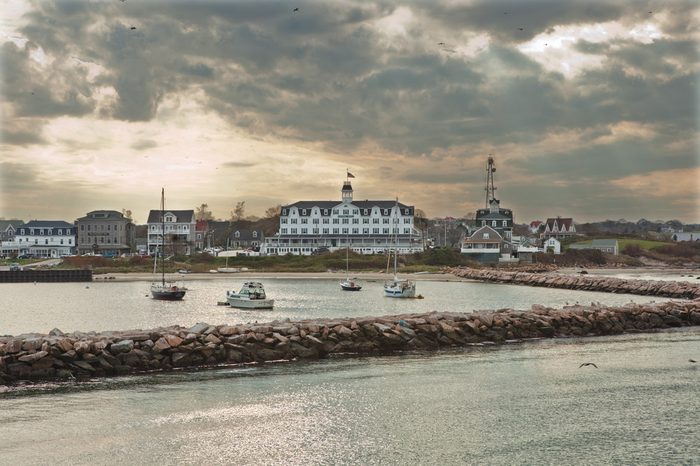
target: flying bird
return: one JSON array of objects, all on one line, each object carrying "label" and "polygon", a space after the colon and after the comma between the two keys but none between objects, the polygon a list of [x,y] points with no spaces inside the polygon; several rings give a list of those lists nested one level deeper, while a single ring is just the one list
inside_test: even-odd
[{"label": "flying bird", "polygon": [[689,359],[688,361],[692,363],[696,363],[697,361],[693,359]]},{"label": "flying bird", "polygon": [[444,42],[440,42],[436,45],[443,46],[446,44]]},{"label": "flying bird", "polygon": [[519,31],[523,31],[525,29],[521,27],[517,29],[521,30]]},{"label": "flying bird", "polygon": [[299,10],[298,6],[297,8],[296,6],[293,10],[293,12],[298,12]]},{"label": "flying bird", "polygon": [[597,365],[593,363],[589,362],[585,363],[583,363],[578,367],[580,368],[586,366],[592,366],[596,368],[597,370]]},{"label": "flying bird", "polygon": [[135,26],[131,26],[130,29],[131,30],[136,30],[136,27]]}]

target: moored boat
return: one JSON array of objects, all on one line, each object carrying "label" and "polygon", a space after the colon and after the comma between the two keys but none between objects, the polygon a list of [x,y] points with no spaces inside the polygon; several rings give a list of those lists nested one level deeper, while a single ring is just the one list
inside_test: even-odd
[{"label": "moored boat", "polygon": [[165,211],[164,189],[163,187],[161,199],[161,230],[160,235],[161,239],[160,250],[156,249],[154,261],[154,272],[155,274],[158,261],[160,257],[161,273],[161,278],[160,282],[152,282],[151,289],[152,298],[158,300],[177,301],[183,299],[187,290],[185,286],[172,282],[166,282],[165,277],[164,257],[165,255],[164,247],[165,241],[165,219],[164,221]]},{"label": "moored boat", "polygon": [[274,299],[267,299],[263,284],[259,282],[245,282],[239,292],[227,291],[227,301],[231,307],[247,309],[271,309],[274,305]]}]

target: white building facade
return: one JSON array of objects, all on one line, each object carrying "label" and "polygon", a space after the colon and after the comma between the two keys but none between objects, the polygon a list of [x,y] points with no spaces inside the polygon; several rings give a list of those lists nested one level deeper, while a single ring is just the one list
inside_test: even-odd
[{"label": "white building facade", "polygon": [[195,241],[196,223],[194,210],[166,210],[161,217],[161,210],[150,210],[148,220],[148,239],[147,241],[148,253],[152,255],[158,250],[164,249],[166,255],[191,255],[195,249]]},{"label": "white building facade", "polygon": [[352,187],[350,181],[345,181],[341,191],[342,201],[302,201],[282,207],[279,230],[276,235],[266,238],[261,250],[264,254],[286,255],[308,255],[325,250],[332,251],[348,247],[354,252],[362,254],[381,254],[396,250],[400,255],[423,251],[423,242],[420,232],[415,228],[414,219],[415,208],[396,201],[354,201]]},{"label": "white building facade", "polygon": [[11,248],[16,250],[19,255],[28,255],[34,257],[45,257],[56,258],[72,254],[76,245],[76,236],[74,226],[64,221],[51,221],[33,220],[21,226],[17,231]]}]

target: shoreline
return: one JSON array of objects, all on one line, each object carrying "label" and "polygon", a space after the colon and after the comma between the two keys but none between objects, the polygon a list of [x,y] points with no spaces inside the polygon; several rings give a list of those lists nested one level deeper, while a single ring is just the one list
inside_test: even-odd
[{"label": "shoreline", "polygon": [[[232,273],[189,273],[185,274],[173,273],[165,273],[166,281],[193,281],[223,279],[231,279],[237,281],[243,281],[255,278],[290,279],[333,280],[343,280],[347,275],[343,272],[263,272],[248,271]],[[150,282],[154,280],[153,274],[137,272],[133,273],[117,273],[93,274],[93,281],[112,281],[119,282],[142,281]],[[432,273],[422,273],[400,274],[400,276],[409,278],[419,281],[471,281],[448,273]],[[358,272],[349,274],[353,278],[364,281],[382,281],[391,279],[392,275],[381,272]]]}]

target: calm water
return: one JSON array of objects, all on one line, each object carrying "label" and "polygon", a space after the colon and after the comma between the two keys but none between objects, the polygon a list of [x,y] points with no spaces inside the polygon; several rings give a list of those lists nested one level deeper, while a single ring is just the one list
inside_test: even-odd
[{"label": "calm water", "polygon": [[198,322],[214,324],[254,322],[264,322],[287,318],[295,319],[397,314],[413,312],[444,311],[470,312],[474,310],[489,310],[510,307],[527,310],[533,303],[559,307],[577,302],[588,304],[594,300],[610,304],[621,304],[632,301],[647,302],[655,298],[640,296],[469,282],[418,281],[417,292],[426,298],[422,300],[400,300],[383,297],[381,281],[365,282],[362,292],[341,292],[337,280],[319,279],[263,279],[269,297],[276,299],[274,311],[244,311],[216,305],[218,301],[224,301],[226,289],[239,289],[243,279],[223,278],[210,280],[190,281],[187,285],[190,289],[182,303],[150,300],[149,282],[49,283],[0,284],[3,308],[0,314],[0,335],[7,334],[15,335],[27,332],[47,332],[56,327],[65,332],[73,331],[143,329],[176,324],[190,326]]},{"label": "calm water", "polygon": [[[700,360],[700,330],[696,329],[641,335],[542,341],[496,347],[475,347],[429,355],[414,354],[380,358],[360,358],[112,379],[99,382],[35,387],[0,393],[0,464],[435,464],[696,464],[700,456],[700,367],[687,362],[690,356]],[[599,369],[577,367],[588,360],[597,363]]]},{"label": "calm water", "polygon": [[[641,335],[554,340],[377,358],[352,358],[105,379],[93,382],[38,385],[0,389],[0,464],[436,464],[695,464],[700,457],[698,413],[700,409],[700,367],[687,359],[700,360],[700,328]],[[374,315],[435,310],[466,311],[507,307],[528,308],[533,302],[560,307],[566,303],[599,301],[612,304],[650,301],[647,297],[463,282],[418,282],[418,290],[426,299],[405,301],[381,297],[381,282],[365,282],[361,293],[341,293],[335,280],[264,279],[269,294],[277,300],[275,311],[251,312],[216,306],[229,288],[237,288],[241,282],[229,278],[191,282],[187,300],[176,304],[147,299],[148,282],[72,284],[2,284],[3,311],[0,315],[0,334],[17,334],[30,331],[147,328],[170,324],[220,323],[275,319]],[[579,368],[581,362],[595,362],[600,368]]]}]

